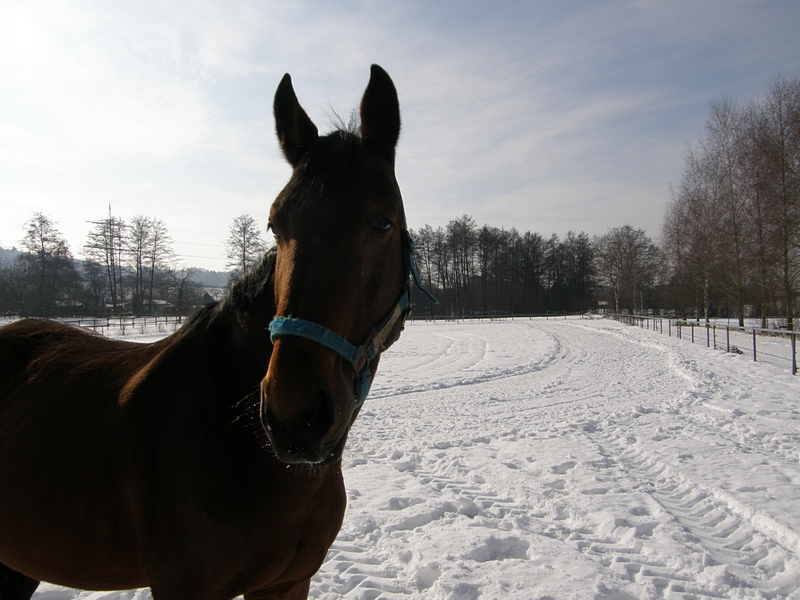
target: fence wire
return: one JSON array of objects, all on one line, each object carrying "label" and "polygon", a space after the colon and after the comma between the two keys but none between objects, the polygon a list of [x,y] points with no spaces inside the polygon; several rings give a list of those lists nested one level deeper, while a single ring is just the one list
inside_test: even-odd
[{"label": "fence wire", "polygon": [[620,322],[654,331],[693,343],[701,343],[716,350],[751,356],[754,361],[761,361],[783,367],[789,364],[793,375],[798,373],[797,356],[797,338],[798,332],[794,331],[725,325],[713,323],[700,323],[675,319],[615,314],[608,317]]}]

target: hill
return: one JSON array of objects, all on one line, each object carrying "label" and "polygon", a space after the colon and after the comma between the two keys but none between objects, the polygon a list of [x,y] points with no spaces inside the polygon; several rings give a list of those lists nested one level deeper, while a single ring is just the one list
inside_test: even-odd
[{"label": "hill", "polygon": [[0,263],[8,261],[11,261],[15,259],[17,255],[22,254],[15,248],[7,249],[0,247]]}]

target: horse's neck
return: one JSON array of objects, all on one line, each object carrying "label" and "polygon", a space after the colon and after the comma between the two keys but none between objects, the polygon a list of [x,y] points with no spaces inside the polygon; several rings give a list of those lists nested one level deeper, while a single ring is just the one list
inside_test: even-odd
[{"label": "horse's neck", "polygon": [[257,384],[266,372],[272,350],[268,326],[276,313],[272,275],[274,264],[274,253],[268,253],[261,264],[234,284],[226,300],[210,309],[207,314],[201,315],[194,330],[190,335],[196,334],[211,341],[210,350],[215,354],[217,362],[226,365],[226,376],[230,378],[239,377],[245,385],[255,378],[253,384]]}]

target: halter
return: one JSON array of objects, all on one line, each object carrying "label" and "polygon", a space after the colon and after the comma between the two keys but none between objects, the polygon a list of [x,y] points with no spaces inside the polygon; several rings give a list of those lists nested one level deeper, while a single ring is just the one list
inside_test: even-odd
[{"label": "halter", "polygon": [[352,364],[357,375],[357,380],[354,384],[355,409],[360,408],[366,399],[372,382],[372,375],[369,367],[373,359],[387,348],[384,345],[389,335],[400,321],[401,329],[410,311],[410,281],[435,305],[439,301],[423,288],[413,258],[414,243],[407,230],[405,218],[403,213],[402,230],[404,251],[403,255],[405,274],[405,290],[389,313],[380,323],[366,342],[358,347],[350,343],[346,338],[319,324],[309,321],[292,317],[275,316],[269,326],[271,342],[274,344],[277,337],[289,335],[304,338],[320,344],[332,350]]}]

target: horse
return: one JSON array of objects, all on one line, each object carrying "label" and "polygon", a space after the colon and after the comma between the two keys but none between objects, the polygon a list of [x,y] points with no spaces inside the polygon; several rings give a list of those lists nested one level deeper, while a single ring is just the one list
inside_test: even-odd
[{"label": "horse", "polygon": [[225,600],[242,595],[249,600],[307,598],[311,578],[320,567],[342,524],[346,502],[341,460],[348,433],[366,397],[383,351],[398,339],[408,313],[411,281],[419,285],[394,166],[401,121],[397,93],[389,74],[374,64],[360,106],[360,127],[343,128],[322,137],[298,101],[288,73],[278,85],[273,106],[278,142],[292,169],[291,178],[272,204],[268,223],[277,241],[261,263],[234,283],[225,301],[202,308],[171,336],[148,345],[114,340],[64,324],[43,320],[22,320],[0,328],[0,600],[29,600],[41,580],[90,591],[150,587],[154,600]]}]

